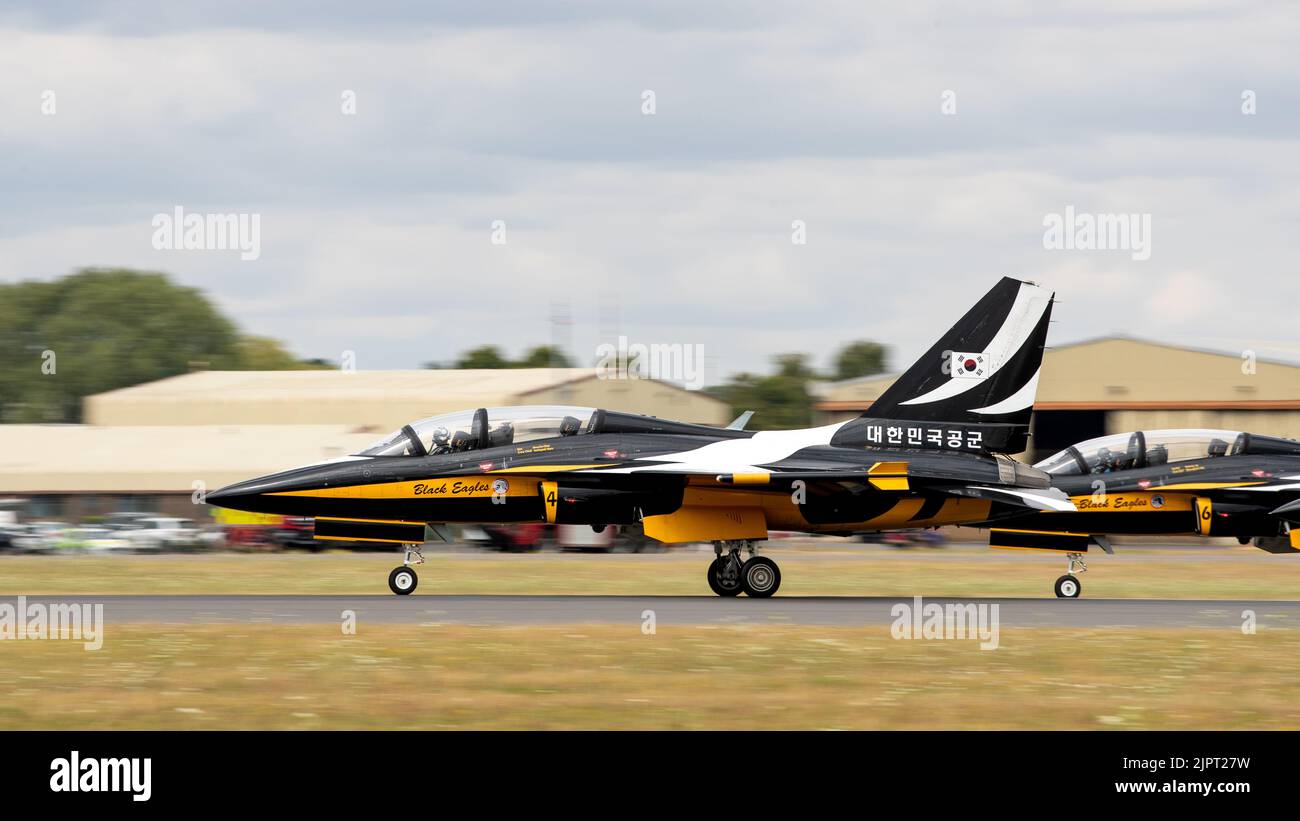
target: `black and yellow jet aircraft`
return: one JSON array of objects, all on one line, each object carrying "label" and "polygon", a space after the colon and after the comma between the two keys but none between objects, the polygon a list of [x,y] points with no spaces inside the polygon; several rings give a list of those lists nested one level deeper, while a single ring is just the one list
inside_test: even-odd
[{"label": "black and yellow jet aircraft", "polygon": [[1076,510],[1026,513],[1023,509],[994,509],[995,519],[989,523],[991,547],[1057,551],[1069,555],[1069,571],[1055,582],[1058,597],[1077,597],[1082,589],[1076,574],[1087,569],[1081,558],[1092,544],[1113,552],[1104,534],[1178,534],[1234,537],[1275,554],[1300,552],[1300,523],[1300,441],[1230,430],[1173,429],[1128,432],[1096,438],[1071,446],[1034,466],[1052,477],[1054,487],[1069,495]]},{"label": "black and yellow jet aircraft", "polygon": [[1028,510],[1070,511],[1075,507],[1044,473],[1006,457],[1024,449],[1052,307],[1052,293],[1034,284],[1003,278],[859,418],[809,429],[757,432],[745,431],[741,420],[723,429],[601,409],[570,407],[482,408],[413,422],[354,456],[246,481],[208,495],[210,504],[241,510],[314,517],[316,538],[406,544],[404,564],[390,572],[389,587],[400,596],[414,591],[427,524],[438,538],[448,538],[445,523],[550,522],[603,526],[641,523],[647,536],[668,543],[713,541],[716,557],[707,570],[710,587],[719,595],[771,596],[781,583],[778,566],[754,550],[770,529],[824,533],[852,533],[986,521],[995,516],[994,505],[1006,515]]}]

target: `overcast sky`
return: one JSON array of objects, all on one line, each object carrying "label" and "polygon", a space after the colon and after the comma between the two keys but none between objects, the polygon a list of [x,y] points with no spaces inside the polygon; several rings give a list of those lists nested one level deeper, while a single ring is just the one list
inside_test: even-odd
[{"label": "overcast sky", "polygon": [[[863,337],[893,345],[895,367],[908,363],[1003,274],[1039,281],[1058,291],[1054,345],[1118,332],[1183,344],[1300,360],[1300,13],[1291,2],[1077,2],[1046,14],[1037,2],[868,4],[860,2],[446,3],[345,2],[172,4],[53,2],[9,2],[0,13],[0,281],[54,278],[86,265],[161,269],[206,292],[248,331],[283,338],[298,355],[333,359],[354,350],[358,368],[411,368],[490,341],[512,353],[551,340],[556,309],[573,317],[560,339],[585,363],[601,340],[622,332],[635,342],[704,345],[710,383],[739,370],[764,370],[771,354],[803,350],[824,366],[837,345]],[[153,217],[179,206],[188,212],[260,215],[260,258],[244,262],[237,251],[155,250]],[[1150,215],[1150,259],[1126,250],[1046,250],[1044,218],[1071,208],[1077,213]],[[796,219],[806,225],[806,244],[791,242]],[[505,245],[492,243],[495,220],[505,223]],[[345,113],[345,91],[355,94],[355,114]]]}]

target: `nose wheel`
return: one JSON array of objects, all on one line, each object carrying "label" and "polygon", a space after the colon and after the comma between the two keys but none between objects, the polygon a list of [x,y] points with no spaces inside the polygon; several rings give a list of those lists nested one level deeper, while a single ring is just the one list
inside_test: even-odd
[{"label": "nose wheel", "polygon": [[405,551],[403,565],[392,570],[388,578],[388,586],[395,595],[408,595],[414,591],[418,584],[418,576],[413,565],[424,563],[424,558],[419,546],[407,545]]},{"label": "nose wheel", "polygon": [[1080,553],[1068,553],[1067,557],[1069,561],[1069,568],[1066,575],[1057,578],[1054,588],[1057,598],[1078,598],[1081,592],[1081,583],[1075,574],[1085,572],[1087,568]]},{"label": "nose wheel", "polygon": [[412,568],[404,566],[393,569],[390,573],[388,580],[388,584],[392,592],[397,595],[408,595],[415,590],[418,583],[418,576]]}]

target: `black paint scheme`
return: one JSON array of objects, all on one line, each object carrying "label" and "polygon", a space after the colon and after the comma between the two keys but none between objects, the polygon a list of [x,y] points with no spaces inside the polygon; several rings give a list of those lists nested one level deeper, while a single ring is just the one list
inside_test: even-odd
[{"label": "black paint scheme", "polygon": [[[753,437],[750,432],[675,423],[632,414],[600,412],[609,427],[572,436],[437,455],[371,456],[304,467],[235,484],[208,495],[210,504],[265,513],[358,519],[445,522],[500,522],[545,520],[544,501],[539,493],[506,497],[436,498],[419,495],[372,498],[280,495],[287,493],[449,479],[463,481],[467,487],[517,475],[554,478],[562,484],[564,503],[557,514],[559,523],[632,524],[647,516],[674,512],[681,507],[688,482],[698,480],[744,491],[790,495],[795,481],[802,481],[810,490],[802,511],[809,524],[856,524],[875,518],[906,498],[931,497],[923,512],[936,512],[943,501],[956,497],[978,498],[969,486],[1048,488],[1048,479],[1038,471],[992,454],[897,448],[869,448],[857,442],[858,419],[845,423],[829,444],[798,449],[787,458],[759,466],[772,474],[762,488],[728,482],[726,473],[691,474],[640,460],[691,451],[715,442]],[[905,463],[909,489],[906,493],[878,491],[870,485],[868,469],[878,463]],[[1006,515],[1023,508],[1009,504]],[[630,466],[638,472],[616,472]]]}]

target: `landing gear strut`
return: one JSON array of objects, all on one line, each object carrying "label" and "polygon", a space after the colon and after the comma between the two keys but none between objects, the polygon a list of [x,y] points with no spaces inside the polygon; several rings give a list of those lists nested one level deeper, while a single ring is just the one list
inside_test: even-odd
[{"label": "landing gear strut", "polygon": [[392,570],[387,581],[391,591],[397,595],[408,595],[414,591],[418,584],[418,577],[412,565],[424,563],[424,558],[419,545],[405,545],[403,565]]},{"label": "landing gear strut", "polygon": [[1081,592],[1081,583],[1075,574],[1086,572],[1087,568],[1081,553],[1070,552],[1066,555],[1069,562],[1067,574],[1058,578],[1055,583],[1055,593],[1058,598],[1078,598]]},{"label": "landing gear strut", "polygon": [[[743,592],[754,598],[764,598],[772,596],[780,586],[781,577],[778,565],[769,558],[755,555],[756,545],[753,540],[719,541],[714,543],[715,559],[709,566],[707,576],[710,588],[719,596],[734,597]],[[740,558],[743,550],[749,555],[747,561]]]}]

